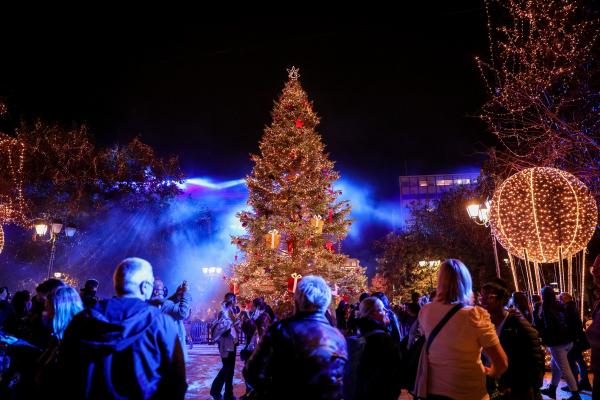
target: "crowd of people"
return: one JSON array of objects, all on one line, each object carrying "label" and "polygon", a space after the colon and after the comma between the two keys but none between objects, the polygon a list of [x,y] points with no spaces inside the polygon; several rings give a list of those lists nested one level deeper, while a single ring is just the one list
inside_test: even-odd
[{"label": "crowd of people", "polygon": [[[587,336],[573,297],[546,286],[539,297],[511,291],[507,283],[499,278],[485,284],[479,294],[474,294],[469,270],[460,260],[448,259],[440,265],[437,289],[428,296],[413,295],[411,301],[399,307],[392,305],[384,293],[363,293],[356,304],[340,301],[333,312],[331,289],[321,276],[306,276],[298,283],[294,296],[294,314],[282,318],[261,298],[254,299],[248,307],[238,307],[236,294],[227,293],[209,330],[223,363],[211,386],[210,395],[216,400],[234,400],[233,379],[238,352],[242,363],[247,399],[397,400],[404,389],[417,398],[436,400],[528,399],[555,398],[559,389],[572,399],[580,398],[579,392],[593,390],[593,398],[600,398],[600,313],[594,312]],[[23,290],[11,296],[8,288],[0,287],[0,399],[56,398],[81,399],[183,399],[186,392],[186,334],[183,322],[190,314],[191,298],[185,281],[170,296],[163,282],[155,278],[150,263],[138,258],[127,258],[116,267],[113,277],[114,297],[100,300],[97,295],[99,282],[91,278],[79,292],[58,279],[48,279],[36,287],[35,296]],[[551,355],[551,381],[543,388],[546,351]],[[594,385],[590,384],[588,367],[582,353],[591,347]],[[600,255],[592,268],[594,283],[600,287]],[[561,377],[567,383],[560,387]]]}]

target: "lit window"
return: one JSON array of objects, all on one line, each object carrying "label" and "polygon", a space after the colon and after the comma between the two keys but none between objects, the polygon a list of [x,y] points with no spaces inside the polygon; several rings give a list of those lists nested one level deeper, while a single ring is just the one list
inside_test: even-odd
[{"label": "lit window", "polygon": [[419,186],[421,187],[425,187],[429,185],[428,184],[426,180],[420,180],[419,182]]},{"label": "lit window", "polygon": [[440,179],[436,180],[436,185],[439,186],[448,186],[452,185],[452,180],[450,179]]}]

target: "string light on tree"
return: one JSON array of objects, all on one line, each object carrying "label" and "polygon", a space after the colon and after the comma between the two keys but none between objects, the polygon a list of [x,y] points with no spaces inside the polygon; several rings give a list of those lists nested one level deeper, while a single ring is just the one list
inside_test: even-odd
[{"label": "string light on tree", "polygon": [[485,121],[502,145],[490,152],[490,163],[497,174],[507,176],[522,169],[537,166],[554,167],[571,172],[584,181],[595,195],[600,195],[600,144],[599,116],[600,92],[595,84],[593,55],[599,32],[597,18],[584,0],[484,0],[488,18],[489,54],[484,58],[475,58],[490,98],[483,107],[481,118]]},{"label": "string light on tree", "polygon": [[238,216],[248,234],[232,238],[244,257],[234,265],[234,280],[239,283],[241,297],[249,299],[262,296],[271,301],[286,299],[289,278],[294,274],[305,276],[314,274],[323,276],[333,286],[338,285],[341,294],[346,294],[351,289],[358,293],[360,288],[366,287],[366,277],[361,269],[345,269],[348,257],[339,251],[334,251],[335,243],[339,244],[346,236],[351,222],[348,217],[350,206],[348,202],[339,198],[341,192],[332,188],[340,176],[334,169],[334,163],[329,159],[320,135],[314,130],[319,121],[305,92],[300,84],[298,68],[292,67],[288,72],[288,80],[279,99],[274,105],[271,124],[266,128],[259,144],[260,153],[251,157],[254,164],[252,172],[246,179],[249,192],[248,204],[252,210],[240,212]]}]

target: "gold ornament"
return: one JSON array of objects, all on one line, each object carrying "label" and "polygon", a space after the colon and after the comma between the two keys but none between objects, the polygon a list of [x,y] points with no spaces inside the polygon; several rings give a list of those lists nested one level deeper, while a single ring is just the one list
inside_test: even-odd
[{"label": "gold ornament", "polygon": [[314,229],[315,234],[322,234],[324,225],[324,221],[322,217],[319,215],[315,215],[311,218],[310,223],[311,225]]},{"label": "gold ornament", "polygon": [[279,247],[281,236],[278,230],[274,229],[272,229],[264,236],[267,247],[271,249],[275,249]]},{"label": "gold ornament", "polygon": [[571,174],[556,168],[536,167],[523,170],[510,177],[499,186],[493,196],[490,214],[490,222],[494,235],[508,252],[520,258],[539,263],[551,263],[561,260],[559,253],[566,256],[575,254],[585,249],[593,234],[598,220],[598,212],[595,200],[584,183]]}]

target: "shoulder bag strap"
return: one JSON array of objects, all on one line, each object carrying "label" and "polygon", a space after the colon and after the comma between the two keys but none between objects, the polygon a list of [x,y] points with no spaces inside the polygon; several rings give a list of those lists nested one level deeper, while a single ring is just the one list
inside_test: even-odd
[{"label": "shoulder bag strap", "polygon": [[459,303],[454,306],[434,328],[428,338],[426,347],[427,353],[432,343],[435,338],[445,325],[458,311],[464,307],[463,303]]}]

